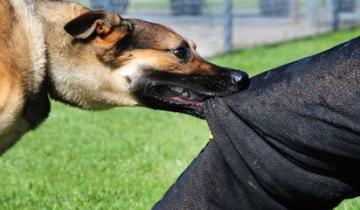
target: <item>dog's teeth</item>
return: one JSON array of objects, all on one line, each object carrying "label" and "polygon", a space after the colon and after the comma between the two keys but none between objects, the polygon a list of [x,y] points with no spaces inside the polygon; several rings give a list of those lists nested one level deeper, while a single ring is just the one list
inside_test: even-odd
[{"label": "dog's teeth", "polygon": [[179,86],[171,86],[170,89],[175,92],[181,94],[184,92],[184,88]]},{"label": "dog's teeth", "polygon": [[188,91],[184,91],[182,94],[183,97],[190,98],[190,92]]}]

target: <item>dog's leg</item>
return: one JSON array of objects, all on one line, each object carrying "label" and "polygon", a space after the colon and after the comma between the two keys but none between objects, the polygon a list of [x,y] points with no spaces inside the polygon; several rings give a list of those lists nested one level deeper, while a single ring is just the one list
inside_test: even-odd
[{"label": "dog's leg", "polygon": [[22,122],[18,122],[10,131],[0,136],[0,156],[8,149],[12,146],[16,144],[17,142],[29,129],[28,123],[24,120]]}]

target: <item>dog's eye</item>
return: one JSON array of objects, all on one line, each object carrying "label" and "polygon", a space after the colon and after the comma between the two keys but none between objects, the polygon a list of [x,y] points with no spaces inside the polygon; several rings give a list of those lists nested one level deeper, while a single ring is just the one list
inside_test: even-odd
[{"label": "dog's eye", "polygon": [[181,47],[171,50],[172,53],[176,56],[181,59],[185,59],[188,58],[188,51],[186,47],[182,46]]}]

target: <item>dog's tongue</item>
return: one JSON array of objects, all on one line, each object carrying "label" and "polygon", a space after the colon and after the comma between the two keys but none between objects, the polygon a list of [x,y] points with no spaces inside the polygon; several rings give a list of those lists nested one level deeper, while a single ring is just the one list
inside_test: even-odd
[{"label": "dog's tongue", "polygon": [[176,103],[179,104],[191,105],[198,106],[202,106],[202,101],[188,100],[190,99],[185,98],[185,99],[180,96],[180,97],[178,96],[173,97],[169,98]]}]

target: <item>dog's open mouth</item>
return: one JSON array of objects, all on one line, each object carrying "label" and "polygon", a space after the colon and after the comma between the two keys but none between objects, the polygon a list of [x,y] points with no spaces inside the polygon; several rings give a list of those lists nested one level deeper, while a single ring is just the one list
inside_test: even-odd
[{"label": "dog's open mouth", "polygon": [[172,105],[181,107],[183,109],[187,109],[193,111],[195,111],[198,115],[202,115],[204,110],[203,107],[203,102],[210,97],[188,88],[176,85],[158,85],[150,88],[151,95],[164,103],[169,104],[167,105]]},{"label": "dog's open mouth", "polygon": [[151,108],[175,112],[185,113],[191,115],[201,118],[205,118],[205,112],[204,105],[206,100],[215,97],[222,97],[230,94],[247,87],[248,81],[247,75],[243,73],[241,84],[237,82],[233,82],[230,72],[229,74],[210,75],[189,75],[171,74],[158,71],[154,71],[149,73],[145,76],[138,80],[134,87],[133,92],[141,105]]}]

